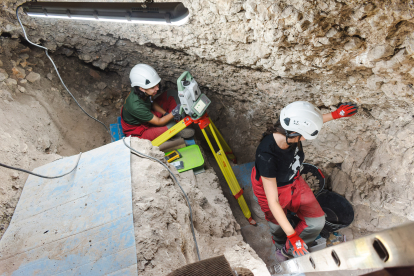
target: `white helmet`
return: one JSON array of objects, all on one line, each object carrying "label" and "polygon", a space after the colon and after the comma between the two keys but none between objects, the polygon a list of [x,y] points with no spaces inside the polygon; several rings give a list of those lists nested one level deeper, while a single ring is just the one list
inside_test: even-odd
[{"label": "white helmet", "polygon": [[[298,133],[308,140],[312,140],[316,138],[322,127],[323,123],[323,119],[321,111],[316,107],[310,103],[305,101],[297,101],[288,105],[282,109],[280,116],[280,122],[282,126],[285,130]],[[286,135],[288,136],[288,132]]]},{"label": "white helmet", "polygon": [[131,70],[130,75],[131,87],[138,86],[143,88],[146,89],[153,87],[158,84],[161,80],[161,79],[155,70],[151,66],[144,64],[136,64]]}]

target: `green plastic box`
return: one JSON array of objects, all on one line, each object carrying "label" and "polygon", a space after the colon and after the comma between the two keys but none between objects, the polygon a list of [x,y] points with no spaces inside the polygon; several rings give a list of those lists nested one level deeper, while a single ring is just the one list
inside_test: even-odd
[{"label": "green plastic box", "polygon": [[[184,165],[184,168],[177,171],[180,173],[191,169],[198,170],[203,168],[204,160],[202,154],[198,145],[192,145],[176,150],[183,156],[180,158],[173,161],[183,161]],[[165,155],[169,154],[171,152],[167,152]]]}]

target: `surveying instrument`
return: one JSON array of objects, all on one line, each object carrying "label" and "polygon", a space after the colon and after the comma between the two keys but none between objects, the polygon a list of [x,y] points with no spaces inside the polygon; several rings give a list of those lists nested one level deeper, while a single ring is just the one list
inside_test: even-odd
[{"label": "surveying instrument", "polygon": [[[181,115],[183,111],[187,116],[151,142],[153,146],[159,146],[165,142],[185,128],[193,123],[199,126],[228,184],[233,195],[237,200],[240,207],[244,215],[251,225],[256,225],[256,221],[252,219],[251,213],[243,196],[243,189],[241,189],[227,158],[231,159],[235,163],[237,162],[235,156],[221,134],[208,115],[206,111],[211,102],[209,98],[201,92],[196,81],[188,71],[186,71],[177,79],[178,94],[181,104],[180,113]],[[215,150],[205,129],[214,139],[219,149],[218,151]]]}]

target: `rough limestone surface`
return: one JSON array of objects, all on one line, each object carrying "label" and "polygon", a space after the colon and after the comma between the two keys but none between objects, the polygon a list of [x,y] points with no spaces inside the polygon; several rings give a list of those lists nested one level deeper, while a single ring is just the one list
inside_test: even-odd
[{"label": "rough limestone surface", "polygon": [[[178,184],[174,182],[169,172],[165,167],[153,160],[131,154],[131,164],[133,211],[138,268],[139,275],[164,275],[187,264],[192,263],[198,260],[190,226],[190,211],[185,198]],[[191,205],[195,233],[202,260],[220,255],[224,255],[232,267],[243,267],[248,269],[256,275],[270,275],[264,263],[250,246],[244,242],[240,232],[240,227],[233,216],[227,200],[224,196],[217,177],[212,169],[196,176],[190,171],[179,174],[173,166],[168,164],[183,189],[187,195]],[[131,147],[144,154],[163,160],[165,155],[157,147],[153,147],[150,141],[137,138],[131,138]]]},{"label": "rough limestone surface", "polygon": [[[351,201],[357,212],[354,224],[377,231],[414,219],[414,161],[413,84],[414,22],[412,1],[398,0],[349,1],[341,0],[285,0],[277,1],[183,0],[184,5],[189,8],[191,15],[190,22],[182,27],[137,25],[115,23],[66,21],[54,19],[32,19],[22,14],[22,18],[31,39],[66,57],[76,57],[100,70],[117,71],[124,84],[128,86],[128,74],[133,65],[141,62],[153,65],[165,82],[174,82],[184,70],[191,70],[202,89],[213,101],[209,113],[242,163],[253,160],[258,141],[267,124],[276,122],[281,107],[296,100],[310,101],[324,112],[332,112],[340,102],[356,102],[360,108],[357,116],[326,123],[317,140],[305,143],[306,160],[329,172],[335,168],[341,171],[330,178],[335,189]],[[0,10],[0,32],[17,39],[22,34],[14,14],[18,1],[5,0]],[[12,71],[16,78],[24,78],[27,71],[16,63]]]}]

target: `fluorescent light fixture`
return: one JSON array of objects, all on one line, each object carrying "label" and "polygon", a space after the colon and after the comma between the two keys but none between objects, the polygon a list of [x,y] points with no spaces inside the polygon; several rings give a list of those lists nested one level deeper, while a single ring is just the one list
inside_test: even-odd
[{"label": "fluorescent light fixture", "polygon": [[109,22],[133,23],[146,24],[161,24],[182,25],[188,22],[189,12],[187,8],[180,2],[147,3],[127,2],[28,2],[22,5],[23,11],[29,16],[35,17],[50,18],[81,20],[104,21]]}]

